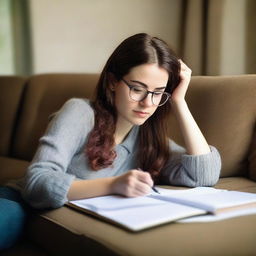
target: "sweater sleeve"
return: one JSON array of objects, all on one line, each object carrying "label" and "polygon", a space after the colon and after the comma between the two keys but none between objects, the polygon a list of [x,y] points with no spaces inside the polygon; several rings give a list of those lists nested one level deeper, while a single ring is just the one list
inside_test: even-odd
[{"label": "sweater sleeve", "polygon": [[39,139],[39,146],[35,155],[27,171],[24,181],[24,185],[22,191],[22,196],[32,207],[39,208],[46,208],[50,207],[55,208],[62,206],[67,200],[67,194],[70,186],[75,177],[75,176],[67,173],[67,168],[72,158],[79,148],[84,144],[86,135],[87,135],[93,126],[94,118],[94,113],[88,102],[82,99],[74,99],[68,100],[56,114],[50,122],[44,136]]},{"label": "sweater sleeve", "polygon": [[161,177],[161,181],[166,184],[182,186],[194,187],[201,186],[211,186],[215,185],[218,181],[220,175],[221,167],[221,159],[220,155],[218,151],[214,146],[210,146],[211,152],[206,154],[198,155],[188,155],[183,147],[180,146],[173,141],[170,141],[171,152],[171,156],[167,164],[163,170]]}]

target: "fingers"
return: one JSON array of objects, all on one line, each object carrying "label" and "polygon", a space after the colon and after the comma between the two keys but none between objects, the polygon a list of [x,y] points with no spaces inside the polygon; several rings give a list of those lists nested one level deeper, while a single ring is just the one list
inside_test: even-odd
[{"label": "fingers", "polygon": [[172,103],[176,103],[183,102],[185,98],[186,93],[191,79],[192,70],[180,59],[179,58],[180,66],[180,72],[179,77],[180,75],[180,80],[179,84],[172,93],[171,99],[172,101]]},{"label": "fingers", "polygon": [[136,170],[133,171],[139,180],[144,183],[151,187],[153,186],[153,181],[150,174],[147,172],[140,171]]},{"label": "fingers", "polygon": [[134,185],[135,185],[132,189],[133,192],[135,196],[140,196],[144,195],[149,194],[153,185],[153,181],[149,173],[140,171],[136,171],[136,175],[135,180],[136,178]]},{"label": "fingers", "polygon": [[136,170],[132,170],[127,173],[118,177],[117,176],[117,181],[115,184],[115,191],[116,193],[124,195],[128,197],[133,197],[142,196],[147,194],[151,192],[151,188],[153,185],[153,181],[149,173],[144,172]]},{"label": "fingers", "polygon": [[187,72],[191,74],[192,72],[192,71],[180,58],[179,61],[181,65],[181,72],[184,71],[182,72]]},{"label": "fingers", "polygon": [[152,185],[153,187],[153,182],[151,177],[149,173],[141,171],[135,170],[131,170],[133,171],[128,172],[127,189],[127,196],[131,197],[138,196],[142,196],[147,194],[150,193],[151,189]]}]

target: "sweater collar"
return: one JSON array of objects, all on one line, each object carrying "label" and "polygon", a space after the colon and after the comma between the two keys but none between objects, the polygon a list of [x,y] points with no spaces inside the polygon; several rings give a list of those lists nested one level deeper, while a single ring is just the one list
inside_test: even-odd
[{"label": "sweater collar", "polygon": [[123,147],[130,153],[135,151],[134,148],[135,144],[137,140],[139,130],[139,126],[134,126],[129,133],[125,140],[120,144],[119,145]]}]

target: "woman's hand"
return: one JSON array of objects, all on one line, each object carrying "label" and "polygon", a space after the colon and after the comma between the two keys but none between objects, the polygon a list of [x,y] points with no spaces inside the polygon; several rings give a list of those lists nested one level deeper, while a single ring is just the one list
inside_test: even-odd
[{"label": "woman's hand", "polygon": [[112,184],[112,193],[116,194],[120,194],[128,197],[132,197],[143,196],[151,192],[151,188],[153,185],[153,181],[149,173],[137,170],[132,170],[120,176],[115,177],[115,178]]},{"label": "woman's hand", "polygon": [[181,65],[180,78],[180,82],[179,84],[173,92],[171,98],[172,102],[175,103],[179,103],[180,101],[184,101],[185,95],[189,85],[191,78],[192,70],[181,60],[179,60]]}]

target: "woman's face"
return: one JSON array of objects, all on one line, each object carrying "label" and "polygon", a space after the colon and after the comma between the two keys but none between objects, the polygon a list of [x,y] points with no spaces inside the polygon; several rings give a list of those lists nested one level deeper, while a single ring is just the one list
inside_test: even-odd
[{"label": "woman's face", "polygon": [[[118,115],[117,122],[117,128],[119,124],[122,127],[126,126],[141,125],[154,113],[158,106],[154,105],[152,102],[152,94],[148,94],[144,100],[137,102],[130,98],[130,89],[126,83],[122,80],[114,83],[115,103]],[[123,78],[129,85],[136,86],[140,88],[145,88],[149,91],[154,92],[162,92],[165,90],[168,80],[169,75],[167,71],[156,64],[142,64],[144,65],[137,66],[131,69],[129,73]]]}]

